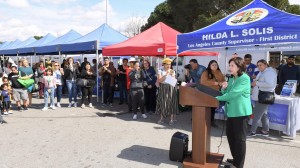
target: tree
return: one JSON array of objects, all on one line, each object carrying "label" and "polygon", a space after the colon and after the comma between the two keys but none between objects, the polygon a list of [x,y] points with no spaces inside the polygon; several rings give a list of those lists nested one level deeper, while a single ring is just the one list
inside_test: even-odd
[{"label": "tree", "polygon": [[124,31],[125,33],[128,37],[132,37],[140,33],[141,32],[141,28],[145,23],[145,19],[141,17],[138,17],[134,16],[132,17],[131,17],[127,24],[127,25]]},{"label": "tree", "polygon": [[[175,29],[181,32],[190,32],[207,26],[221,19],[238,10],[251,2],[252,0],[196,0],[166,0],[166,1],[158,5],[151,14],[146,25],[142,26],[142,30],[145,30],[161,21]],[[264,0],[269,4],[274,7],[288,12],[296,14],[300,14],[300,5],[289,5],[289,0]]]},{"label": "tree", "polygon": [[44,37],[42,36],[37,36],[37,35],[33,37],[37,40],[38,40]]},{"label": "tree", "polygon": [[145,25],[141,27],[141,30],[144,31],[153,26],[159,22],[163,22],[168,25],[172,27],[176,26],[175,25],[175,22],[173,21],[173,17],[171,13],[171,9],[169,5],[168,5],[166,1],[162,3],[155,7],[154,12],[152,12]]},{"label": "tree", "polygon": [[0,40],[0,44],[3,44],[2,40],[1,42]]}]

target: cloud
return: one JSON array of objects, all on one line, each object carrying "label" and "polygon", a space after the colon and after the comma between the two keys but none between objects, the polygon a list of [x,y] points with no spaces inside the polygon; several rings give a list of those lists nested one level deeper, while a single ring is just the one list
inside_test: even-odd
[{"label": "cloud", "polygon": [[47,4],[47,3],[50,4],[48,3],[53,4],[66,4],[71,2],[75,2],[77,0],[29,0],[34,3]]},{"label": "cloud", "polygon": [[[29,0],[30,4],[29,3],[30,8],[24,8],[16,10],[11,7],[1,8],[1,4],[5,1],[0,0],[0,30],[5,30],[0,32],[0,41],[12,41],[16,39],[24,40],[29,37],[37,35],[39,36],[43,36],[49,33],[53,34],[55,36],[63,35],[71,29],[73,29],[83,35],[87,34],[100,26],[106,22],[106,0],[101,0],[92,5],[84,5],[80,4],[87,1],[77,1],[71,5],[67,4],[59,5],[50,5],[46,3],[46,0]],[[129,22],[134,18],[138,18],[138,16],[131,16],[133,17],[125,20],[120,19],[123,14],[116,13],[116,12],[108,2],[107,8],[108,20],[108,24],[115,29],[125,34],[124,31]],[[54,0],[58,3],[64,3],[60,0]],[[75,0],[64,0],[70,2]]]},{"label": "cloud", "polygon": [[0,3],[5,4],[12,7],[17,8],[26,8],[30,6],[28,1],[26,0],[0,0]]}]

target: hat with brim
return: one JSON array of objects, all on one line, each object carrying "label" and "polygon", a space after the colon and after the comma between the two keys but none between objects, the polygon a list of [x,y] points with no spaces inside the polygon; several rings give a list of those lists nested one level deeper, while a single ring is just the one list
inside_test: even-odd
[{"label": "hat with brim", "polygon": [[164,58],[163,60],[163,64],[171,64],[172,63],[172,59],[168,58]]},{"label": "hat with brim", "polygon": [[132,57],[127,61],[130,62],[136,62],[136,59]]}]

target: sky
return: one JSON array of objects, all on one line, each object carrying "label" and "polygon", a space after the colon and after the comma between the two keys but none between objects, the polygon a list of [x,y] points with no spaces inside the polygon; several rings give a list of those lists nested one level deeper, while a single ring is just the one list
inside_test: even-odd
[{"label": "sky", "polygon": [[[17,39],[22,40],[22,41],[34,35],[43,36],[50,33],[57,37],[62,35],[73,29],[83,35],[84,35],[92,31],[106,22],[106,0],[0,0],[0,41],[13,41]],[[165,1],[166,0],[108,0],[107,8],[108,18],[107,23],[116,30],[123,32],[128,22],[134,18],[141,19],[145,22],[153,11],[156,6]],[[300,0],[289,0],[291,4],[300,4]]]},{"label": "sky", "polygon": [[[0,0],[0,41],[13,41],[17,39],[22,40],[22,41],[34,35],[43,36],[50,33],[57,37],[62,35],[73,29],[83,35],[84,35],[94,30],[106,22],[106,0]],[[141,19],[145,22],[153,11],[155,7],[165,0],[107,0],[107,10],[108,16],[107,22],[110,26],[119,31],[123,31],[128,23],[133,18]]]}]

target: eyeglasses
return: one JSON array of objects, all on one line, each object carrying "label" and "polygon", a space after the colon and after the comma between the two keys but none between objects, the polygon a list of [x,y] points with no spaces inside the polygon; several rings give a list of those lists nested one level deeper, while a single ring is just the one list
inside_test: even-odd
[{"label": "eyeglasses", "polygon": [[58,66],[60,65],[56,65],[54,66]]}]

